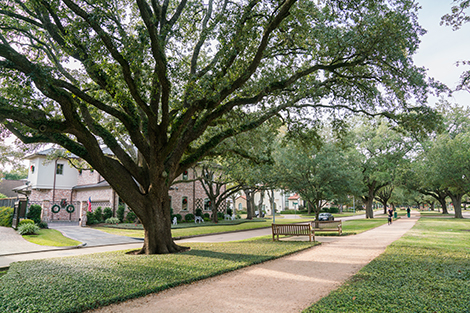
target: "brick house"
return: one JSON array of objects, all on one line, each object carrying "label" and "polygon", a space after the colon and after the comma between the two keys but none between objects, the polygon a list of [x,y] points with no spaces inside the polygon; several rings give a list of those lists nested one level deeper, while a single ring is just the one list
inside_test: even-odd
[{"label": "brick house", "polygon": [[[113,210],[114,216],[119,205],[126,206],[104,178],[97,171],[89,170],[79,170],[73,167],[66,159],[58,158],[51,160],[47,156],[54,152],[54,149],[48,149],[25,157],[29,162],[28,179],[26,185],[16,188],[28,194],[30,204],[40,204],[43,209],[42,216],[44,221],[83,221],[88,209],[88,200],[91,199],[91,206],[93,211],[100,207],[109,207]],[[181,181],[188,180],[188,183],[181,182],[172,186],[170,190],[171,205],[174,214],[179,214],[183,216],[189,213],[194,213],[198,207],[210,214],[207,197],[200,181],[196,180],[196,170],[190,169],[176,180]]]}]

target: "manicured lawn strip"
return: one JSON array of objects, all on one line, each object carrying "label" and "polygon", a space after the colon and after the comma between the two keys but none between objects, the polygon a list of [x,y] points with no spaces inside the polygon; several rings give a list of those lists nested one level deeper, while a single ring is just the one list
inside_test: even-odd
[{"label": "manicured lawn strip", "polygon": [[343,224],[343,234],[345,235],[349,235],[358,234],[366,231],[383,225],[387,223],[387,218],[376,218],[372,219],[363,219],[344,221]]},{"label": "manicured lawn strip", "polygon": [[24,235],[23,238],[35,244],[46,246],[76,246],[82,243],[81,242],[68,238],[62,235],[59,231],[52,229],[40,229],[39,234],[37,235]]},{"label": "manicured lawn strip", "polygon": [[470,286],[470,221],[466,220],[427,218],[421,218],[415,227],[399,240],[388,247],[386,252],[366,266],[356,275],[341,287],[303,312],[458,312],[469,312]]},{"label": "manicured lawn strip", "polygon": [[13,263],[6,275],[1,278],[0,291],[0,312],[79,312],[124,300],[134,298],[219,274],[293,253],[311,247],[314,243],[304,242],[272,242],[270,238],[246,241],[225,243],[198,243],[184,244],[191,247],[191,251],[169,255],[127,255],[123,251],[103,253],[73,257],[29,261]]},{"label": "manicured lawn strip", "polygon": [[[387,223],[387,218],[375,218],[373,219],[362,219],[345,221],[342,223],[343,229],[342,235],[355,235],[385,224]],[[338,232],[325,232],[315,231],[315,235],[322,236],[338,236]]]},{"label": "manicured lawn strip", "polygon": [[[443,214],[442,212],[434,211],[419,211],[421,216],[425,217],[429,217],[434,216],[445,218],[445,217],[452,218],[453,218],[455,214],[453,212],[450,214]],[[465,212],[464,210],[463,212]]]},{"label": "manicured lawn strip", "polygon": [[[257,229],[262,228],[271,227],[271,220],[267,220],[262,222],[253,222],[231,225],[209,226],[205,226],[186,228],[172,229],[172,233],[173,237],[183,237],[209,234],[243,230]],[[143,238],[144,236],[143,230],[118,229],[114,228],[104,227],[94,227],[94,228],[108,233],[113,234],[132,237],[139,238]],[[312,221],[308,219],[282,219],[282,223],[297,223],[299,222]]]}]

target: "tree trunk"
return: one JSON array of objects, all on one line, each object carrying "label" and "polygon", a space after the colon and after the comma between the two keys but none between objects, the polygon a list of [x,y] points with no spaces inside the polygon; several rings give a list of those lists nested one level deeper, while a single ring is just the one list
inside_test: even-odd
[{"label": "tree trunk", "polygon": [[253,194],[252,190],[248,188],[244,188],[243,190],[245,194],[246,198],[247,210],[247,215],[246,219],[250,219],[249,220],[253,219],[253,213],[254,211],[252,207],[252,198]]},{"label": "tree trunk", "polygon": [[318,228],[319,226],[319,218],[320,210],[320,206],[317,204],[314,205],[312,202],[308,201],[308,205],[312,207],[313,207],[315,215],[315,228]]},{"label": "tree trunk", "polygon": [[442,209],[442,214],[448,214],[447,206],[446,202],[445,197],[439,197],[438,200],[441,205]]},{"label": "tree trunk", "polygon": [[276,210],[274,206],[275,206],[274,197],[274,189],[271,189],[267,191],[268,195],[268,197],[270,204],[270,209],[272,213],[273,217],[274,216],[276,212],[275,212]]},{"label": "tree trunk", "polygon": [[211,203],[212,221],[212,222],[217,223],[218,223],[218,213],[216,199],[212,199],[210,198]]},{"label": "tree trunk", "polygon": [[[172,238],[171,231],[171,217],[168,191],[164,187],[157,192],[149,195],[149,200],[143,209],[136,208],[136,215],[139,212],[138,216],[142,223],[144,230],[144,245],[138,254],[163,254],[179,252],[189,250],[189,248],[180,246],[175,244]],[[143,211],[146,216],[141,216]]]},{"label": "tree trunk", "polygon": [[374,197],[374,185],[368,187],[368,195],[362,197],[363,202],[366,206],[366,218],[373,218],[373,206],[372,208]]},{"label": "tree trunk", "polygon": [[262,188],[260,191],[260,198],[258,204],[258,212],[259,218],[262,218],[262,208],[264,200],[265,192],[264,188],[263,190]]},{"label": "tree trunk", "polygon": [[461,202],[463,195],[464,194],[454,194],[449,192],[448,194],[452,201],[454,208],[455,215],[453,216],[456,218],[463,218],[461,206]]},{"label": "tree trunk", "polygon": [[383,206],[384,210],[384,214],[387,214],[387,203],[388,202],[385,201],[381,202]]}]

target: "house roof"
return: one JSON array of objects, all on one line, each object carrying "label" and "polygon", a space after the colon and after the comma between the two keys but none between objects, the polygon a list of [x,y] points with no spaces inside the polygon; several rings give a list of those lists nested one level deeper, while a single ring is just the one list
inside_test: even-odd
[{"label": "house roof", "polygon": [[[53,154],[54,152],[58,150],[61,151],[66,151],[62,148],[49,148],[44,150],[36,152],[32,154],[25,156],[24,159],[29,159],[33,158],[37,156],[47,156]],[[101,146],[101,148],[104,154],[107,155],[113,155],[113,153],[110,148],[109,148],[105,146]],[[68,153],[69,158],[73,158],[77,159],[80,158],[76,155],[72,153],[68,152],[67,155]]]},{"label": "house roof", "polygon": [[[32,154],[25,156],[24,159],[31,159],[37,156],[47,156],[53,154],[56,150],[65,151],[64,149],[48,148],[48,149],[36,152]],[[71,153],[69,153],[69,157],[72,158],[77,158],[79,157]]]},{"label": "house roof", "polygon": [[245,195],[241,195],[236,198],[237,199],[242,198],[242,199],[246,200],[246,196]]},{"label": "house roof", "polygon": [[106,181],[104,180],[98,183],[85,185],[78,185],[73,187],[72,189],[75,190],[86,189],[101,188],[106,187],[110,187],[109,183]]},{"label": "house roof", "polygon": [[8,180],[2,179],[0,182],[0,193],[3,194],[8,197],[16,197],[17,195],[14,190],[16,188],[25,184],[26,180]]},{"label": "house roof", "polygon": [[297,200],[301,197],[297,194],[293,194],[295,195],[289,197],[288,200]]}]

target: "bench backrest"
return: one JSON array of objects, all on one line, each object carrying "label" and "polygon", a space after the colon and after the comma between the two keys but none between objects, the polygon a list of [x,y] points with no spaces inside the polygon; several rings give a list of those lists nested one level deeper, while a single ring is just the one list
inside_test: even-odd
[{"label": "bench backrest", "polygon": [[309,224],[272,224],[273,233],[276,234],[310,234],[312,231],[312,226]]}]

